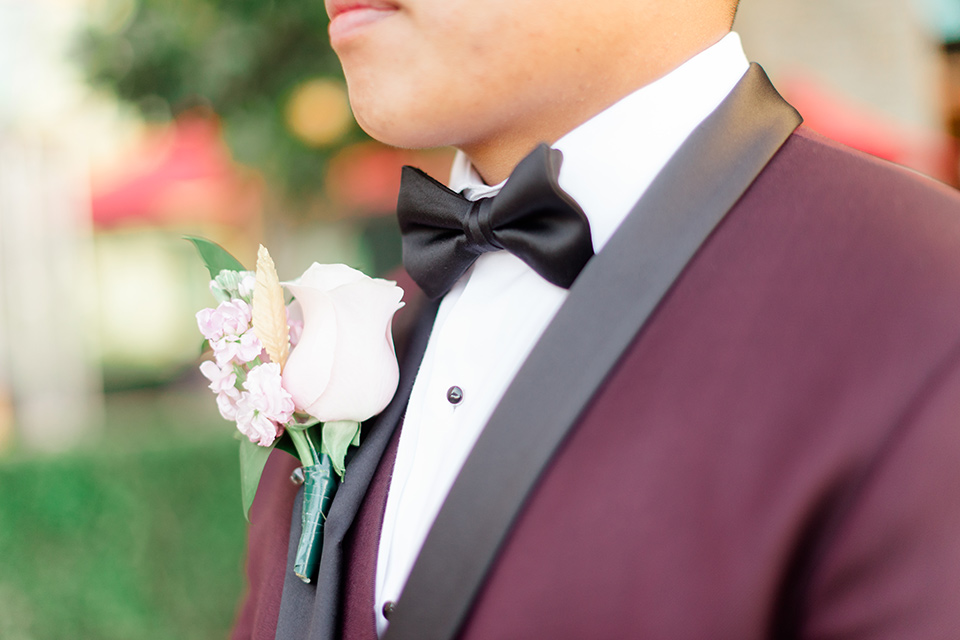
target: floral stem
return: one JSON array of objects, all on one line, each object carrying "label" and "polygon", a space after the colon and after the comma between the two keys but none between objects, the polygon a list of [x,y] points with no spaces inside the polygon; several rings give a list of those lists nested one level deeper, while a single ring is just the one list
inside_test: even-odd
[{"label": "floral stem", "polygon": [[290,436],[297,451],[299,459],[304,467],[308,467],[316,464],[318,460],[318,455],[314,444],[309,436],[309,432],[293,429],[288,429],[287,432]]},{"label": "floral stem", "polygon": [[303,490],[303,508],[301,516],[301,532],[294,563],[294,572],[304,583],[310,583],[316,574],[322,554],[323,534],[326,518],[339,483],[328,455],[320,455],[317,464],[304,469],[305,479]]},{"label": "floral stem", "polygon": [[317,446],[312,435],[312,431],[309,427],[303,433],[310,450],[315,464],[322,462],[321,450]]}]

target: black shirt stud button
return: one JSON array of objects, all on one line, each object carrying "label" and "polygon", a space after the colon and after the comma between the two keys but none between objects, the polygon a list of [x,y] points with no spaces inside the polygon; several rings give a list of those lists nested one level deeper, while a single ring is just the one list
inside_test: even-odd
[{"label": "black shirt stud button", "polygon": [[447,391],[446,397],[449,402],[454,405],[457,405],[461,403],[463,399],[463,390],[458,386],[451,386]]},{"label": "black shirt stud button", "polygon": [[391,601],[385,601],[382,608],[382,613],[385,619],[389,620],[395,608],[395,602]]}]

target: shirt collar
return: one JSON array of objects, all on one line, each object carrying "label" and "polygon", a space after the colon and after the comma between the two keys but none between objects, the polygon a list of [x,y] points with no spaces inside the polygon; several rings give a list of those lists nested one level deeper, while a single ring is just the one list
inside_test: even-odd
[{"label": "shirt collar", "polygon": [[[552,146],[564,153],[559,179],[560,186],[581,205],[589,221],[595,250],[599,252],[669,159],[699,124],[716,109],[750,67],[738,35],[732,32],[718,42],[659,79],[637,90],[568,133]],[[457,151],[451,173],[450,188],[472,200],[495,195],[504,184],[486,186],[464,153]]]}]

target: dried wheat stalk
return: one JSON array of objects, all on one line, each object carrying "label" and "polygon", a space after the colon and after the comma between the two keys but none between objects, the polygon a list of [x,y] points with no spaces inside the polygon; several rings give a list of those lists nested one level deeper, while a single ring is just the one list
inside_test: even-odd
[{"label": "dried wheat stalk", "polygon": [[280,284],[274,263],[266,248],[260,245],[258,252],[256,274],[256,284],[253,299],[253,329],[273,363],[278,363],[282,370],[289,354],[289,335],[283,289]]}]

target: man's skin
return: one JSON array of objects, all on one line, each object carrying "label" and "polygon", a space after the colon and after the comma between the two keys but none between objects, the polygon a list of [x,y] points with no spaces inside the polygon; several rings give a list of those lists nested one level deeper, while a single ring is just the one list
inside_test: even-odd
[{"label": "man's skin", "polygon": [[397,0],[326,0],[332,45],[343,66],[353,111],[362,128],[375,139],[396,146],[418,148],[453,146],[465,152],[487,184],[498,184],[540,142],[550,143],[635,90],[659,78],[729,33],[736,7],[735,0]]}]

